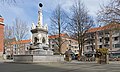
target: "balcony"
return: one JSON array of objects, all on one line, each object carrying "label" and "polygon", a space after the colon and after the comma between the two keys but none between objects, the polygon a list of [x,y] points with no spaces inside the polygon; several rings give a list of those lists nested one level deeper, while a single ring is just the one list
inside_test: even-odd
[{"label": "balcony", "polygon": [[113,33],[112,37],[118,37],[120,34],[120,33]]}]

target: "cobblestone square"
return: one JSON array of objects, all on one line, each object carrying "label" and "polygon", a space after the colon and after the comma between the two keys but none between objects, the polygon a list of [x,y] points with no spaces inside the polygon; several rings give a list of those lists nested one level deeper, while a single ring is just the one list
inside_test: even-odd
[{"label": "cobblestone square", "polygon": [[85,62],[78,62],[74,63],[76,62],[73,62],[69,63],[40,63],[28,64],[12,63],[0,63],[0,70],[1,70],[0,72],[120,72],[120,63],[117,63],[113,62],[109,64],[100,64]]}]

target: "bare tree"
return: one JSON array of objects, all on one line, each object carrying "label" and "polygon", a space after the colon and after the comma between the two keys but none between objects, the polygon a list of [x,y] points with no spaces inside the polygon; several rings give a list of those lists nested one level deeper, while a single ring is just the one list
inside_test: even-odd
[{"label": "bare tree", "polygon": [[15,5],[15,6],[22,2],[23,4],[24,2],[24,0],[0,0],[0,4],[1,3],[4,5],[8,4],[8,5],[12,6],[10,5]]},{"label": "bare tree", "polygon": [[[15,25],[13,26],[13,32],[14,32],[14,35],[16,39],[16,41],[15,40],[16,52],[15,53],[18,53],[18,49],[20,53],[23,53],[23,50],[22,49],[24,49],[25,50],[25,48],[23,48],[24,47],[23,44],[21,43],[22,41],[21,40],[23,40],[23,39],[28,39],[29,29],[26,22],[25,21],[23,21],[18,18],[15,19],[15,21],[13,25]],[[21,48],[22,48],[22,49]]]},{"label": "bare tree", "polygon": [[[5,30],[4,35],[5,35],[4,44],[5,48],[9,48],[9,44],[10,46],[13,41],[16,45],[14,45],[18,48],[17,49],[21,48],[21,42],[20,44],[21,40],[26,39],[28,38],[29,30],[26,22],[23,21],[17,18],[16,18],[14,23],[13,26],[5,26]],[[11,48],[11,50],[10,51],[12,55],[13,53],[13,48]]]},{"label": "bare tree", "polygon": [[6,3],[4,2],[11,3],[16,3],[16,0],[0,0],[0,2]]},{"label": "bare tree", "polygon": [[82,53],[82,50],[84,47],[85,40],[86,34],[89,28],[91,28],[92,25],[93,27],[93,21],[91,17],[89,15],[87,9],[86,9],[84,4],[79,0],[79,1],[74,3],[71,9],[71,13],[72,11],[71,15],[72,14],[70,18],[69,16],[70,22],[69,21],[68,25],[69,23],[68,30],[71,34],[72,36],[73,34],[74,38],[78,40],[79,53],[80,57]]},{"label": "bare tree", "polygon": [[6,25],[5,27],[4,36],[5,39],[10,39],[14,38],[13,32],[14,34],[13,30],[13,27],[11,26]]},{"label": "bare tree", "polygon": [[61,38],[61,32],[62,34],[65,30],[67,26],[66,25],[66,18],[67,20],[65,12],[61,7],[62,6],[58,5],[55,10],[54,10],[52,15],[50,19],[51,19],[51,30],[50,34],[53,35],[59,34],[58,35],[60,36],[57,38],[53,40],[56,42],[56,43],[59,49],[59,53],[61,53],[61,48],[62,44],[66,41],[63,41]]},{"label": "bare tree", "polygon": [[28,38],[28,35],[29,29],[26,22],[21,20],[18,18],[16,18],[14,24],[13,31],[14,29],[14,35],[17,41],[22,40]]},{"label": "bare tree", "polygon": [[[110,0],[110,1],[107,5],[103,5],[101,6],[101,10],[99,10],[97,16],[98,14],[97,19],[99,23],[100,23],[100,22],[104,24],[110,24],[108,25],[113,24],[116,26],[115,28],[111,28],[111,27],[106,30],[102,31],[103,36],[102,39],[102,47],[108,46],[106,47],[110,48],[111,51],[113,47],[112,37],[113,39],[112,34],[113,36],[115,32],[116,34],[116,30],[119,34],[120,32],[120,29],[118,25],[115,25],[116,24],[120,24],[120,0]],[[110,42],[109,45],[104,42],[107,41],[107,39],[105,37],[105,33],[109,32],[107,33],[109,33],[109,38],[108,38]],[[119,36],[118,35],[120,41],[120,33]],[[120,42],[119,43],[120,45]],[[110,54],[111,56],[111,53]]]},{"label": "bare tree", "polygon": [[120,23],[120,0],[109,0],[111,1],[107,4],[109,5],[103,5],[101,6],[101,10],[99,10],[97,14],[99,16],[97,17],[99,22],[105,23],[109,24],[108,23],[112,22],[116,22]]},{"label": "bare tree", "polygon": [[[5,52],[5,51],[11,43],[11,42],[15,41],[14,34],[13,36],[14,31],[13,33],[13,27],[11,26],[6,25],[5,27],[4,34],[4,54]],[[11,51],[12,54],[12,49],[10,49]]]}]

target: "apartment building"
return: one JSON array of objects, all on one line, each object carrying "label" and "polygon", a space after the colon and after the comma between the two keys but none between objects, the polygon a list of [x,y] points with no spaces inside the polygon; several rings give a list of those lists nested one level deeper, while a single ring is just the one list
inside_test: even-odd
[{"label": "apartment building", "polygon": [[95,49],[98,48],[108,48],[109,49],[109,53],[113,56],[120,56],[120,23],[116,23],[115,22],[111,23],[107,25],[101,27],[93,28],[89,29],[87,33],[87,38],[86,39],[87,41],[85,45],[84,52],[85,53],[90,53],[91,51],[91,53],[95,52]]},{"label": "apartment building", "polygon": [[6,45],[5,49],[5,53],[7,56],[11,56],[17,54],[17,55],[22,54],[26,54],[26,53],[28,50],[28,48],[31,42],[31,40],[22,40],[20,41],[12,41],[10,44]]},{"label": "apartment building", "polygon": [[[61,53],[64,54],[67,50],[71,49],[74,54],[78,54],[79,50],[78,52],[79,48],[78,50],[78,44],[77,40],[70,38],[68,34],[64,33],[66,34],[60,34],[61,39],[63,40],[61,40],[63,44],[61,46]],[[58,41],[56,40],[59,36],[60,35],[52,35],[47,37],[49,37],[49,42],[50,48],[55,52],[53,53],[58,53],[59,51],[58,50],[58,46],[56,42]]]},{"label": "apartment building", "polygon": [[[13,40],[15,41],[11,41],[11,43],[7,45],[6,44],[5,50],[5,54],[9,56],[11,56],[17,54],[17,55],[22,54],[27,54],[28,50],[30,46],[31,40],[25,40],[17,41]],[[78,48],[78,44],[77,40],[71,38],[66,34],[62,34],[60,35],[63,42],[63,43],[61,47],[61,51],[63,55],[68,49],[71,49],[74,54],[78,54],[79,50]],[[47,37],[49,37],[49,46],[53,51],[54,53],[58,53],[58,47],[55,41],[55,38],[58,38],[58,35],[52,35]]]}]

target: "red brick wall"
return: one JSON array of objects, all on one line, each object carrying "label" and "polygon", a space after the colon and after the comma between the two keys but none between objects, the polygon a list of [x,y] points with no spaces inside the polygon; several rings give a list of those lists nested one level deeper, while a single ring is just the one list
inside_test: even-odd
[{"label": "red brick wall", "polygon": [[3,43],[4,39],[4,24],[2,24],[1,23],[3,23],[3,20],[5,19],[1,18],[0,19],[0,48],[0,52],[3,52],[4,42]]}]

